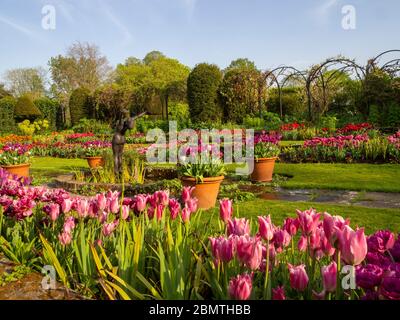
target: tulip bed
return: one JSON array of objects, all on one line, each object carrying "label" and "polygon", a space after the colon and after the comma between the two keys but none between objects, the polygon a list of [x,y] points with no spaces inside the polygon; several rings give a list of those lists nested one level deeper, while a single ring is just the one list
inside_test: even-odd
[{"label": "tulip bed", "polygon": [[[0,169],[0,249],[9,259],[38,270],[44,265],[51,265],[55,267],[59,281],[86,296],[97,299],[271,299],[400,299],[400,239],[389,231],[379,231],[367,237],[363,228],[352,228],[348,219],[313,210],[299,211],[279,225],[274,225],[269,216],[259,216],[257,222],[238,217],[228,199],[220,200],[220,219],[217,224],[211,223],[212,215],[197,209],[197,200],[191,196],[191,189],[184,188],[180,199],[170,198],[168,191],[158,191],[153,194],[125,198],[117,193],[110,192],[92,197],[72,197],[66,191],[30,186],[28,179],[15,178]],[[355,267],[356,289],[343,288],[342,283],[347,265]]]}]

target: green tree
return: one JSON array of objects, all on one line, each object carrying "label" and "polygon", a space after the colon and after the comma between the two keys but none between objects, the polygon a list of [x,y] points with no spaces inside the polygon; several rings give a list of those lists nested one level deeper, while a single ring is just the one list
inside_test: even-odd
[{"label": "green tree", "polygon": [[71,114],[71,124],[76,125],[79,121],[81,119],[85,118],[89,118],[91,108],[90,104],[91,102],[90,95],[90,91],[85,88],[76,88],[72,93],[69,100],[69,107]]},{"label": "green tree", "polygon": [[159,51],[152,51],[148,53],[147,53],[143,60],[143,63],[147,65],[148,65],[153,62],[161,58],[165,58],[165,55]]},{"label": "green tree", "polygon": [[225,72],[226,72],[237,69],[257,70],[257,69],[254,62],[246,58],[238,58],[240,59],[233,60],[230,64],[226,69]]},{"label": "green tree", "polygon": [[5,97],[13,95],[10,93],[12,92],[10,92],[6,89],[4,84],[2,83],[0,83],[0,99],[4,98]]},{"label": "green tree", "polygon": [[13,132],[15,130],[14,109],[15,111],[16,100],[13,96],[7,96],[0,99],[0,132],[5,133]]},{"label": "green tree", "polygon": [[197,64],[189,75],[187,82],[187,94],[190,114],[192,122],[212,121],[221,120],[223,112],[218,100],[218,90],[222,80],[222,73],[218,66],[205,63]]},{"label": "green tree", "polygon": [[4,78],[7,86],[14,95],[18,97],[27,94],[37,97],[44,95],[45,91],[46,76],[46,72],[43,68],[39,67],[37,68],[23,68],[13,69],[6,71]]}]

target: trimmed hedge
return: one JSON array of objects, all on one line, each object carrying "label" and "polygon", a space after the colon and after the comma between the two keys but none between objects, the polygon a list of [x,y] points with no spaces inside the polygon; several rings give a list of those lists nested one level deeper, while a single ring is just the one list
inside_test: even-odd
[{"label": "trimmed hedge", "polygon": [[58,101],[45,97],[41,97],[43,98],[35,99],[34,103],[42,113],[44,119],[48,120],[49,124],[49,129],[52,130],[56,130],[56,119],[58,110],[60,107],[60,105]]},{"label": "trimmed hedge", "polygon": [[91,108],[90,103],[91,105],[90,93],[88,89],[84,88],[78,88],[73,91],[70,97],[69,102],[69,106],[71,117],[71,122],[72,126],[78,124],[80,119],[89,118]]},{"label": "trimmed hedge", "polygon": [[31,98],[27,96],[22,96],[17,100],[14,111],[14,116],[16,120],[24,120],[26,119],[33,120],[43,115],[42,114],[41,112],[38,108],[33,102]]},{"label": "trimmed hedge", "polygon": [[3,133],[9,133],[15,131],[16,126],[14,118],[14,111],[16,103],[16,99],[11,96],[8,96],[1,99],[0,100],[0,132]]}]

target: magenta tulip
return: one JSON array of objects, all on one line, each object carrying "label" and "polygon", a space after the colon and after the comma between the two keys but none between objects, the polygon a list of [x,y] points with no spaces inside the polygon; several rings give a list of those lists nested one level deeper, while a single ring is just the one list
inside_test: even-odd
[{"label": "magenta tulip", "polygon": [[337,239],[337,234],[336,236],[337,229],[341,230],[345,225],[349,225],[350,224],[350,220],[345,220],[343,217],[339,216],[332,216],[328,213],[325,212],[324,214],[323,227],[325,235],[332,245],[334,245]]},{"label": "magenta tulip", "polygon": [[74,217],[70,216],[71,217],[67,217],[64,222],[63,231],[66,233],[72,233],[72,232],[75,227],[75,221]]},{"label": "magenta tulip", "polygon": [[287,231],[280,228],[276,228],[274,233],[273,240],[273,241],[278,252],[281,252],[283,248],[287,247],[290,243],[291,239],[291,237]]},{"label": "magenta tulip", "polygon": [[109,236],[117,227],[119,223],[119,221],[118,220],[112,221],[114,222],[104,224],[103,227],[102,231],[104,236]]},{"label": "magenta tulip", "polygon": [[249,235],[250,231],[250,229],[249,220],[248,220],[244,218],[235,218],[228,221],[227,229],[228,235],[236,235],[238,236]]},{"label": "magenta tulip", "polygon": [[337,271],[337,266],[336,262],[333,261],[332,263],[327,266],[322,266],[321,268],[321,272],[323,283],[324,291],[327,292],[334,292],[336,291]]},{"label": "magenta tulip", "polygon": [[63,199],[63,201],[61,207],[62,211],[64,214],[70,212],[72,207],[73,201],[71,199],[67,198],[68,199]]},{"label": "magenta tulip", "polygon": [[252,276],[247,274],[243,274],[232,278],[229,282],[229,284],[228,291],[231,298],[237,300],[248,300],[250,297],[252,290]]},{"label": "magenta tulip", "polygon": [[283,286],[279,286],[276,288],[272,288],[272,300],[286,300],[285,291]]},{"label": "magenta tulip", "polygon": [[381,230],[372,235],[367,238],[368,251],[371,252],[378,252],[383,253],[388,250],[392,249],[395,243],[395,238],[394,234],[387,230]]},{"label": "magenta tulip", "polygon": [[191,196],[194,189],[194,187],[186,186],[188,187],[183,187],[182,194],[182,201],[185,203],[191,199]]},{"label": "magenta tulip", "polygon": [[60,234],[59,235],[58,237],[60,242],[63,246],[65,246],[71,243],[72,239],[72,235],[71,234],[67,232],[64,232]]},{"label": "magenta tulip", "polygon": [[122,214],[121,216],[123,220],[127,220],[129,216],[130,212],[130,207],[126,205],[123,205],[122,208],[121,212]]},{"label": "magenta tulip", "polygon": [[88,216],[89,204],[88,200],[80,198],[76,201],[76,210],[78,213],[79,217],[84,218]]},{"label": "magenta tulip", "polygon": [[345,225],[342,230],[338,230],[337,232],[339,243],[339,248],[341,253],[341,257],[344,262],[351,265],[359,265],[365,258],[367,254],[367,241],[364,233],[364,229],[362,228],[355,231],[349,227],[350,226]]},{"label": "magenta tulip", "polygon": [[181,216],[183,221],[184,222],[186,223],[190,221],[191,211],[188,207],[184,207],[181,212]]},{"label": "magenta tulip", "polygon": [[259,228],[259,233],[262,238],[267,241],[271,241],[274,236],[274,232],[275,228],[271,221],[270,215],[269,215],[266,217],[258,216]]},{"label": "magenta tulip", "polygon": [[232,206],[232,201],[228,199],[224,199],[219,201],[220,203],[220,216],[221,220],[225,223],[228,223],[228,220],[230,220],[232,216],[233,211]]},{"label": "magenta tulip", "polygon": [[43,208],[43,209],[49,216],[52,221],[56,221],[60,214],[60,207],[58,204],[52,203]]},{"label": "magenta tulip", "polygon": [[384,273],[382,268],[376,265],[370,264],[368,264],[364,266],[357,266],[356,271],[356,280],[357,286],[358,286],[364,289],[373,289],[378,286],[379,286],[382,280],[383,276]]},{"label": "magenta tulip", "polygon": [[217,263],[220,261],[227,263],[231,261],[233,258],[235,252],[236,240],[233,236],[228,238],[222,237],[214,238],[210,237],[209,239],[210,241],[213,255]]},{"label": "magenta tulip", "polygon": [[258,238],[254,238],[247,236],[241,236],[237,238],[236,247],[238,260],[244,264],[252,270],[256,270],[260,267],[263,257],[263,247],[261,242]]},{"label": "magenta tulip", "polygon": [[303,291],[307,288],[309,280],[308,276],[305,269],[305,265],[304,264],[297,266],[293,266],[290,264],[288,264],[289,272],[290,273],[289,277],[290,283],[292,288],[298,291]]},{"label": "magenta tulip", "polygon": [[293,236],[297,233],[299,226],[299,220],[288,217],[289,218],[286,218],[284,222],[283,229],[287,231],[291,236]]},{"label": "magenta tulip", "polygon": [[115,197],[110,200],[110,205],[109,210],[114,214],[118,213],[120,208],[119,201],[119,199]]},{"label": "magenta tulip", "polygon": [[305,236],[301,236],[298,242],[298,245],[297,246],[299,251],[304,252],[307,250],[307,245],[308,247],[307,241],[307,237]]},{"label": "magenta tulip", "polygon": [[97,194],[95,197],[96,202],[98,210],[100,211],[104,211],[106,208],[107,204],[107,200],[104,194],[103,193],[101,194]]},{"label": "magenta tulip", "polygon": [[140,194],[135,196],[132,203],[132,207],[136,213],[140,213],[144,211],[146,208],[147,201],[148,197],[146,195]]},{"label": "magenta tulip", "polygon": [[303,211],[297,210],[298,217],[299,221],[299,225],[304,234],[309,235],[313,233],[316,229],[319,223],[320,214],[315,212],[314,208],[309,210]]},{"label": "magenta tulip", "polygon": [[174,220],[177,218],[180,212],[181,208],[179,201],[175,199],[170,199],[169,202],[169,207],[171,219]]}]

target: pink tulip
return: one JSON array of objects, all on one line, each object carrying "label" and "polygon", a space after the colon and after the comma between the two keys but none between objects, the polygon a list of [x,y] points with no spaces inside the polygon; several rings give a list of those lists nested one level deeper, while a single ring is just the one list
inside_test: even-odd
[{"label": "pink tulip", "polygon": [[290,275],[290,283],[292,288],[298,291],[304,291],[307,287],[309,280],[308,276],[305,269],[305,265],[304,264],[297,266],[293,266],[290,264],[288,264],[289,271]]},{"label": "pink tulip", "polygon": [[71,217],[67,217],[64,222],[63,231],[66,233],[72,233],[72,232],[75,227],[75,221],[74,217],[70,216]]},{"label": "pink tulip", "polygon": [[106,209],[107,201],[107,200],[104,194],[103,193],[101,194],[97,194],[95,197],[97,207],[99,211],[104,211]]},{"label": "pink tulip", "polygon": [[84,199],[80,198],[82,199],[78,199],[76,203],[76,210],[78,213],[79,217],[83,218],[87,217],[89,208],[89,204],[88,200]]},{"label": "pink tulip", "polygon": [[164,205],[162,204],[158,204],[155,209],[156,209],[156,217],[158,221],[161,221],[162,219],[163,214],[164,210]]},{"label": "pink tulip", "polygon": [[112,221],[114,222],[104,224],[103,227],[102,231],[104,235],[105,236],[109,236],[117,227],[119,223],[119,220]]},{"label": "pink tulip", "polygon": [[114,214],[118,213],[120,209],[119,203],[119,199],[117,198],[112,198],[110,202],[110,212],[112,212]]},{"label": "pink tulip", "polygon": [[330,265],[321,267],[321,272],[323,283],[324,291],[327,292],[334,292],[336,291],[337,271],[337,267],[336,262],[333,261]]},{"label": "pink tulip", "polygon": [[220,203],[220,216],[221,220],[225,223],[228,223],[228,220],[230,220],[232,216],[233,211],[232,206],[232,201],[228,199],[224,199],[219,201]]},{"label": "pink tulip", "polygon": [[248,300],[250,297],[252,289],[252,276],[251,276],[247,274],[243,274],[232,278],[229,282],[228,292],[229,292],[230,297],[236,300]]},{"label": "pink tulip", "polygon": [[217,263],[220,261],[227,263],[231,261],[233,258],[235,250],[235,238],[233,237],[226,238],[221,236],[222,237],[214,238],[211,237],[209,238],[213,255]]},{"label": "pink tulip", "polygon": [[71,199],[67,198],[68,199],[63,199],[63,201],[61,207],[62,211],[64,214],[70,212],[72,207],[73,201]]},{"label": "pink tulip", "polygon": [[185,203],[191,199],[191,195],[194,189],[194,187],[186,186],[187,187],[183,187],[182,194],[182,201]]},{"label": "pink tulip", "polygon": [[133,205],[133,208],[136,213],[140,213],[144,211],[146,207],[147,201],[148,196],[141,194],[134,196],[132,207]]},{"label": "pink tulip", "polygon": [[72,239],[72,235],[71,234],[67,232],[64,232],[60,234],[59,235],[58,237],[60,242],[63,246],[65,246],[71,243]]},{"label": "pink tulip", "polygon": [[235,218],[228,221],[227,229],[228,235],[236,235],[238,236],[249,235],[250,231],[250,228],[249,221],[244,218]]},{"label": "pink tulip", "polygon": [[181,211],[181,215],[182,219],[185,223],[189,222],[191,213],[190,209],[187,207],[186,207]]},{"label": "pink tulip", "polygon": [[156,191],[155,195],[157,198],[158,203],[163,205],[164,206],[168,205],[169,199],[169,190],[166,190],[162,191]]},{"label": "pink tulip", "polygon": [[339,216],[332,216],[328,213],[325,212],[324,214],[323,227],[325,235],[332,245],[334,245],[337,239],[336,230],[339,229],[341,230],[345,225],[349,225],[350,221],[349,219],[345,220],[343,217]]},{"label": "pink tulip", "polygon": [[288,218],[285,219],[283,229],[287,231],[291,236],[293,236],[297,233],[299,225],[299,220],[288,217]]},{"label": "pink tulip", "polygon": [[150,206],[147,210],[147,214],[149,219],[151,220],[155,217],[154,216],[156,209],[154,207]]},{"label": "pink tulip", "polygon": [[341,257],[344,262],[351,265],[359,265],[365,258],[367,254],[367,242],[366,237],[364,233],[364,229],[362,228],[355,231],[349,226],[345,225],[342,230],[337,230],[337,234],[339,242],[339,248],[341,253]]},{"label": "pink tulip", "polygon": [[301,236],[298,242],[298,246],[297,246],[299,251],[304,252],[307,250],[307,245],[308,247],[307,241],[307,237],[305,236]]},{"label": "pink tulip", "polygon": [[121,216],[123,220],[127,220],[129,216],[130,212],[130,207],[126,205],[123,205],[122,208],[121,212],[122,214]]},{"label": "pink tulip", "polygon": [[286,300],[285,291],[283,286],[279,286],[276,288],[272,288],[272,300]]},{"label": "pink tulip", "polygon": [[266,216],[268,217],[263,217],[259,216],[258,218],[259,226],[259,233],[262,238],[267,241],[273,240],[272,239],[274,235],[274,230],[275,228],[271,221],[270,215]]},{"label": "pink tulip", "polygon": [[169,201],[169,205],[170,215],[172,220],[175,220],[179,214],[179,213],[181,209],[180,202],[175,199],[170,199]]},{"label": "pink tulip", "polygon": [[279,228],[277,228],[274,233],[273,240],[278,252],[281,252],[283,248],[287,247],[290,243],[291,239],[291,237],[287,231]]},{"label": "pink tulip", "polygon": [[304,234],[308,235],[314,232],[317,227],[319,222],[320,214],[315,212],[314,208],[309,210],[303,211],[297,210],[298,217],[299,221],[299,225]]},{"label": "pink tulip", "polygon": [[43,208],[45,212],[49,215],[51,220],[54,221],[56,221],[60,214],[60,207],[58,204],[52,203]]},{"label": "pink tulip", "polygon": [[260,267],[263,257],[263,247],[261,241],[257,238],[252,238],[248,236],[241,236],[237,239],[236,246],[238,260],[244,264],[252,270],[256,270]]},{"label": "pink tulip", "polygon": [[185,204],[185,205],[190,211],[192,213],[196,212],[197,210],[198,199],[194,198],[192,198],[188,200]]}]

